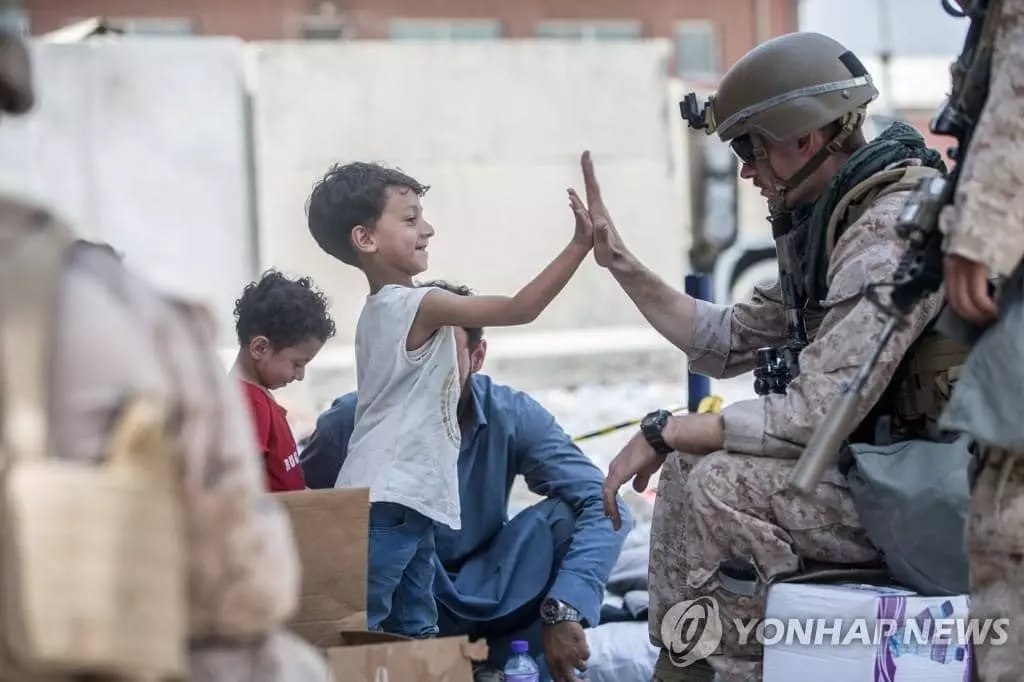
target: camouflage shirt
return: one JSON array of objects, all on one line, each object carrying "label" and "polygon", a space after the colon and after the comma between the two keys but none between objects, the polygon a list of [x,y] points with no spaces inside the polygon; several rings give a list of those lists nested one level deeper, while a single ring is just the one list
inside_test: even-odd
[{"label": "camouflage shirt", "polygon": [[988,99],[977,124],[966,159],[963,161],[954,204],[944,209],[940,223],[946,238],[945,251],[988,266],[995,275],[1007,276],[1024,256],[1024,198],[1021,193],[1024,182],[1024,97],[1024,0],[1004,0],[1001,5],[1001,17],[997,27]]},{"label": "camouflage shirt", "polygon": [[[908,192],[903,191],[882,196],[843,232],[836,244],[828,266],[828,295],[821,305],[827,311],[813,339],[800,355],[800,375],[790,384],[785,395],[775,394],[734,403],[722,410],[725,433],[725,449],[734,453],[783,458],[798,458],[828,410],[854,376],[885,323],[878,309],[861,293],[864,284],[890,281],[906,246],[893,229]],[[683,345],[693,371],[717,378],[734,376],[754,369],[756,348],[780,344],[785,341],[786,321],[781,295],[777,284],[767,289],[756,288],[750,301],[726,306],[697,301],[691,340]],[[913,308],[906,325],[892,336],[866,386],[857,422],[863,419],[880,399],[904,356],[940,308],[941,296],[935,293]]]}]

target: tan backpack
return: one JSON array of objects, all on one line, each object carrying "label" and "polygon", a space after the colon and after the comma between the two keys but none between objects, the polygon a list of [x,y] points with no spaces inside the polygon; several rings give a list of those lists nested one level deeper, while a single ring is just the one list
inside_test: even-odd
[{"label": "tan backpack", "polygon": [[147,396],[130,396],[110,433],[106,460],[98,462],[61,459],[52,452],[50,398],[58,297],[63,271],[78,240],[72,232],[41,209],[0,198],[0,539],[0,680],[30,680],[42,675],[115,677],[126,680],[184,680],[188,621],[181,462],[167,433],[165,406]]}]

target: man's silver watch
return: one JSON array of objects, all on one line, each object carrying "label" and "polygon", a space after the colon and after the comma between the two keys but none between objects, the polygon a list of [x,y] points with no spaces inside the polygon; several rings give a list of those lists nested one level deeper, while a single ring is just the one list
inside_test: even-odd
[{"label": "man's silver watch", "polygon": [[568,621],[575,622],[582,622],[582,615],[577,609],[565,602],[551,598],[547,598],[542,602],[540,612],[541,620],[544,625],[552,625],[556,623]]}]

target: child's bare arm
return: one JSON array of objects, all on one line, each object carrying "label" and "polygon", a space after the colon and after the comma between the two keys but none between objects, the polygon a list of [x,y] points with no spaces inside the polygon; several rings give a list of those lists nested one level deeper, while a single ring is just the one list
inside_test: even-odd
[{"label": "child's bare arm", "polygon": [[513,296],[458,296],[445,291],[431,291],[423,297],[407,341],[407,347],[411,349],[421,347],[438,328],[446,326],[475,327],[515,326],[531,324],[565,287],[593,246],[593,229],[585,206],[573,190],[569,190],[570,205],[576,217],[576,231],[570,244],[536,277]]}]

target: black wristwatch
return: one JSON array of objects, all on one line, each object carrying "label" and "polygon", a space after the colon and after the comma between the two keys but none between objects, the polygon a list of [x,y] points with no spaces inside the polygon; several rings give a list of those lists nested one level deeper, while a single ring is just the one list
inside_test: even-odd
[{"label": "black wristwatch", "polygon": [[544,625],[552,625],[561,622],[569,621],[578,622],[582,622],[582,616],[578,610],[565,602],[552,598],[546,598],[541,605],[540,614],[541,620]]},{"label": "black wristwatch", "polygon": [[673,448],[667,445],[663,437],[663,430],[671,414],[669,411],[663,409],[649,413],[642,419],[640,427],[644,437],[658,455],[665,455],[672,452]]}]

